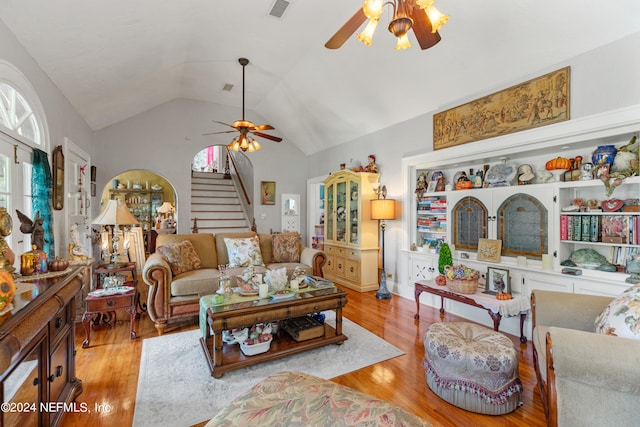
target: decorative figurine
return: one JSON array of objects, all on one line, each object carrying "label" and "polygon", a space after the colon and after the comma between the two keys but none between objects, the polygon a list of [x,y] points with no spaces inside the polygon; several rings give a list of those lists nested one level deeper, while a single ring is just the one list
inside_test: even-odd
[{"label": "decorative figurine", "polygon": [[13,264],[15,261],[15,254],[8,245],[5,240],[5,237],[10,235],[12,231],[12,219],[4,207],[0,207],[0,269],[12,274],[15,270]]},{"label": "decorative figurine", "polygon": [[88,259],[87,251],[84,247],[80,242],[80,234],[78,230],[78,224],[74,223],[70,229],[70,242],[68,245],[68,249],[69,259],[73,261],[83,261]]},{"label": "decorative figurine", "polygon": [[364,170],[365,172],[374,173],[378,173],[378,167],[376,163],[376,159],[375,155],[371,154],[368,157],[368,162],[367,166],[365,166]]},{"label": "decorative figurine", "polygon": [[20,231],[25,234],[32,234],[31,240],[32,244],[39,250],[43,250],[44,246],[44,226],[43,228],[44,219],[40,215],[39,211],[37,212],[35,217],[33,221],[27,216],[23,213],[18,210],[16,210],[19,219],[21,223],[20,227]]}]

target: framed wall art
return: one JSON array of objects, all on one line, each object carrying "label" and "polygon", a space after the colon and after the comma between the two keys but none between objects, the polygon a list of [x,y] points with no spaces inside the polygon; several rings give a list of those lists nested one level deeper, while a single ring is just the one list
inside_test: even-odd
[{"label": "framed wall art", "polygon": [[433,115],[433,151],[437,150],[504,135],[568,120],[570,116],[570,66],[560,69],[453,108]]},{"label": "framed wall art", "polygon": [[495,262],[499,262],[501,257],[502,240],[488,239],[481,238],[478,242],[478,246],[477,259],[480,261]]},{"label": "framed wall art", "polygon": [[261,181],[261,205],[275,205],[276,184],[272,181]]},{"label": "framed wall art", "polygon": [[511,293],[511,287],[509,273],[510,270],[496,267],[488,267],[487,275],[486,278],[485,293],[494,295],[500,292],[507,293]]},{"label": "framed wall art", "polygon": [[58,210],[62,210],[64,207],[64,155],[62,146],[60,145],[54,148],[52,155],[53,159],[53,177],[52,199],[53,209]]}]

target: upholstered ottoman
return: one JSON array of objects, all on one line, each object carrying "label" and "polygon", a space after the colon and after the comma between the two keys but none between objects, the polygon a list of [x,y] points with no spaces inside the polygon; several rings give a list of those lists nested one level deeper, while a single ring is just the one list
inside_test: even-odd
[{"label": "upholstered ottoman", "polygon": [[511,412],[521,404],[520,400],[522,387],[518,371],[518,355],[511,340],[502,334],[482,326],[465,322],[432,323],[427,332],[424,340],[425,354],[424,365],[427,384],[431,390],[444,400],[460,408],[474,412],[492,415],[499,415]]}]

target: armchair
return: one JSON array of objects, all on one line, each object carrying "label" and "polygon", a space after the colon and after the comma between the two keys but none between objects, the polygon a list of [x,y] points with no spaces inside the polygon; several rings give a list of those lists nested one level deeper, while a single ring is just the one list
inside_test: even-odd
[{"label": "armchair", "polygon": [[535,290],[531,294],[533,322],[533,358],[539,389],[549,426],[565,425],[596,426],[608,425],[625,426],[636,425],[640,400],[640,365],[637,358],[640,353],[640,341],[595,333],[594,320],[613,299],[609,297]]}]

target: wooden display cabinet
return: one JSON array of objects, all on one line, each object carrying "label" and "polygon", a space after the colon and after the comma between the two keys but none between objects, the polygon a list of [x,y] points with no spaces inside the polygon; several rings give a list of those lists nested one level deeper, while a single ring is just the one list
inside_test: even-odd
[{"label": "wooden display cabinet", "polygon": [[346,169],[332,174],[325,181],[325,233],[324,250],[328,259],[322,270],[326,278],[349,288],[362,292],[378,289],[378,256],[379,252],[378,239],[379,232],[378,221],[370,219],[370,200],[377,198],[374,189],[378,189],[379,175],[370,173],[356,173]]}]

